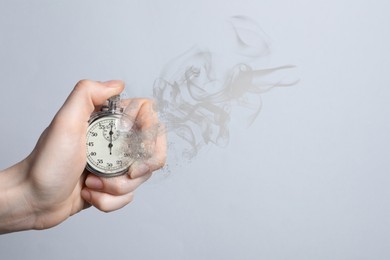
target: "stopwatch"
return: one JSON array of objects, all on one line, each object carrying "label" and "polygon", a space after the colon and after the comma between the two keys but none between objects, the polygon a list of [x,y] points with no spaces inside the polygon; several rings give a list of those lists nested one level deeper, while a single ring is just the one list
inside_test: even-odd
[{"label": "stopwatch", "polygon": [[108,99],[107,104],[103,105],[100,111],[92,114],[90,118],[86,136],[86,148],[87,162],[86,169],[96,175],[106,177],[112,177],[121,175],[127,173],[128,170],[133,161],[133,160],[129,151],[129,147],[131,134],[126,131],[121,131],[119,128],[122,116],[124,116],[122,107],[120,107],[120,99],[119,94]]}]

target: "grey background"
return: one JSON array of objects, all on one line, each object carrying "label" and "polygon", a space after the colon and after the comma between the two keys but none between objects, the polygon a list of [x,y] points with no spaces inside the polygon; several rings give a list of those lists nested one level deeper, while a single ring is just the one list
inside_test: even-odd
[{"label": "grey background", "polygon": [[0,168],[5,168],[22,159],[33,149],[36,141],[77,81],[84,78],[99,80],[122,79],[126,81],[128,96],[150,96],[153,82],[168,61],[194,45],[218,48],[227,36],[220,30],[230,16],[238,14],[253,17],[269,35],[272,51],[266,65],[296,64],[299,68],[293,73],[302,81],[294,87],[273,90],[263,96],[263,108],[257,121],[248,130],[233,119],[230,144],[227,148],[207,147],[191,164],[170,165],[170,175],[160,173],[137,191],[134,203],[121,210],[107,215],[90,208],[51,230],[22,232],[0,236],[0,259],[301,259],[390,259],[390,192],[389,159],[390,41],[389,1],[311,1],[307,0],[237,1],[91,1],[10,1],[0,0],[0,17],[1,153]]}]

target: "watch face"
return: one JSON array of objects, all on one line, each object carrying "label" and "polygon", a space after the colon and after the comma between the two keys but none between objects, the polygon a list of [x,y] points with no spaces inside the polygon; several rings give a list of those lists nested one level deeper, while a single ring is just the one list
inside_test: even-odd
[{"label": "watch face", "polygon": [[86,141],[87,159],[87,169],[95,174],[108,177],[120,175],[126,173],[132,161],[129,151],[129,147],[130,133],[121,132],[116,129],[120,119],[120,115],[107,115],[93,121],[88,128]]}]

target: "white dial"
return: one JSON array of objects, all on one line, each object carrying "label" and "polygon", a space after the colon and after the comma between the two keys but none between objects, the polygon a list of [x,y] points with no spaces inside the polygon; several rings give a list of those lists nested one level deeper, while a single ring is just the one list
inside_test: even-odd
[{"label": "white dial", "polygon": [[87,169],[101,176],[114,176],[122,174],[127,171],[132,162],[131,156],[129,152],[129,141],[130,135],[126,133],[122,133],[116,129],[119,122],[119,116],[115,115],[106,115],[93,121],[88,128],[86,141],[87,155]]},{"label": "white dial", "polygon": [[117,125],[113,123],[113,121],[109,123],[109,126],[104,128],[103,133],[104,137],[109,141],[112,140],[116,140],[119,136],[119,131],[117,131],[116,126]]}]

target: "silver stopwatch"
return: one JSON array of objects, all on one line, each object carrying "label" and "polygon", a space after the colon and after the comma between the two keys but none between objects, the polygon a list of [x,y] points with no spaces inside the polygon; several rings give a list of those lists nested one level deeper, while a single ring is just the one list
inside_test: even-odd
[{"label": "silver stopwatch", "polygon": [[120,131],[120,121],[123,115],[123,108],[120,107],[120,97],[118,95],[110,98],[106,105],[102,106],[101,111],[93,113],[89,121],[89,126],[87,130],[86,141],[86,148],[87,162],[86,169],[91,172],[99,176],[108,177],[112,177],[125,174],[133,161],[129,152],[130,137],[130,133],[125,131]]}]

